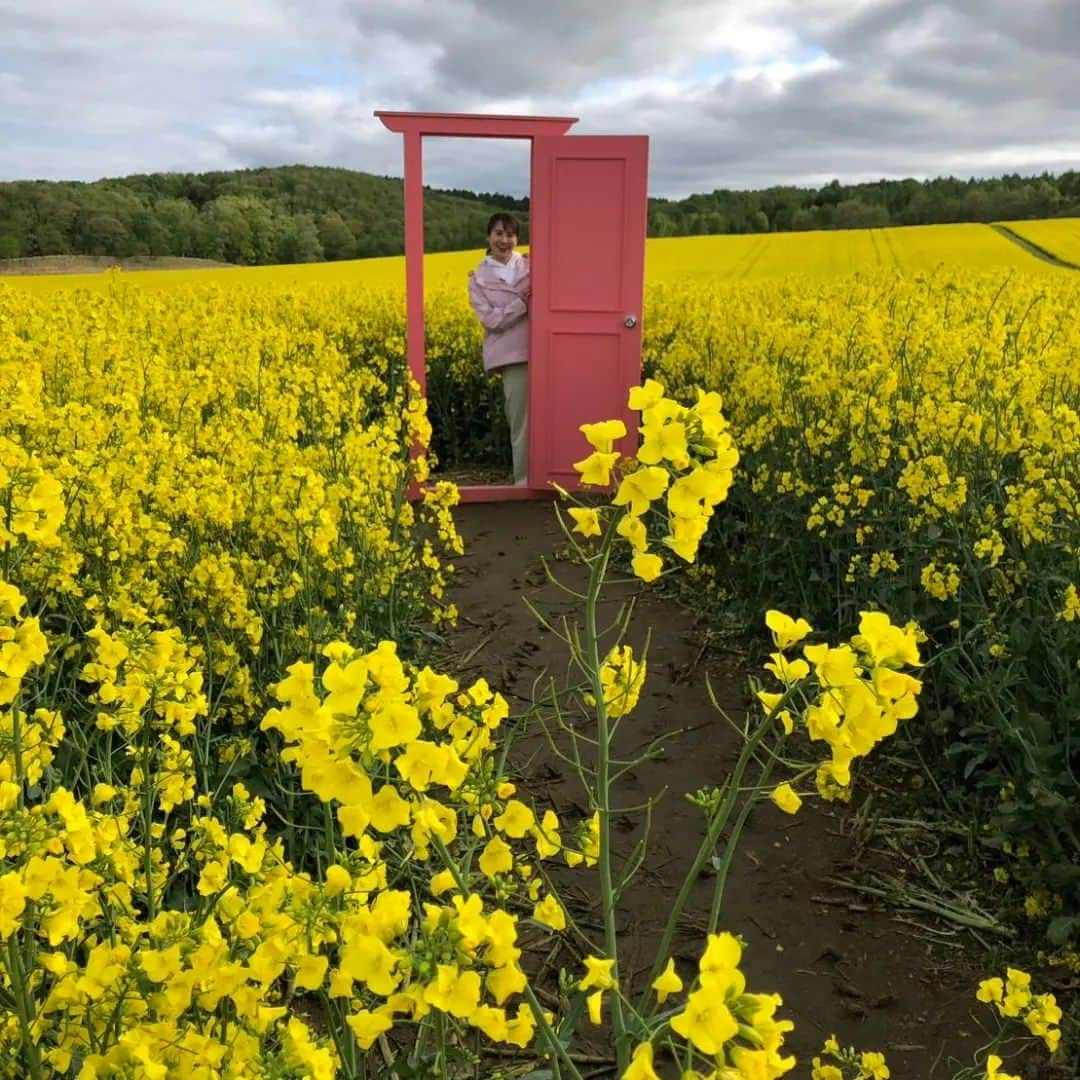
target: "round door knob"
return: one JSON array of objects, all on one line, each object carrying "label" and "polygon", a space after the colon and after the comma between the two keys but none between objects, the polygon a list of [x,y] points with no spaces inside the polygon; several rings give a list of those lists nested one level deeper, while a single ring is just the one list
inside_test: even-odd
[{"label": "round door knob", "polygon": [[627,315],[624,319],[624,326],[629,329],[634,328],[637,324],[637,317],[634,315]]}]

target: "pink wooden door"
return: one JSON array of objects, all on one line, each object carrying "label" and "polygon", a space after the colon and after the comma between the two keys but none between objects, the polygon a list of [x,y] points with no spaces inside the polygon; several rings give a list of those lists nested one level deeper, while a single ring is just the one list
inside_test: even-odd
[{"label": "pink wooden door", "polygon": [[592,452],[579,429],[581,423],[623,418],[629,434],[618,448],[631,454],[637,445],[635,417],[627,407],[628,388],[641,381],[641,324],[647,208],[647,136],[562,136],[533,138],[530,234],[530,260],[532,265],[531,344],[529,371],[529,480],[533,489],[555,482],[568,489],[577,487],[578,475],[571,466]]}]

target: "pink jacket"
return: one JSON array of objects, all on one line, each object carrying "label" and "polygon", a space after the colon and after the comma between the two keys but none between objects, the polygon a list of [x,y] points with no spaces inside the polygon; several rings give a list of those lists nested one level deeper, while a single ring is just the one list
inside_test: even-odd
[{"label": "pink jacket", "polygon": [[486,257],[469,276],[469,300],[484,328],[483,358],[485,370],[489,372],[508,365],[529,362],[529,328],[528,309],[523,296],[528,290],[530,279],[529,258],[515,254],[512,260],[516,273],[510,282],[503,281],[494,271],[490,257]]}]

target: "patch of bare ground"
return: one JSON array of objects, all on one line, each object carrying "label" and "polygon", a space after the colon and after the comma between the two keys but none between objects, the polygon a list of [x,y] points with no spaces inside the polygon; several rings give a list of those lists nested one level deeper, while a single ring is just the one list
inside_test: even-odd
[{"label": "patch of bare ground", "polygon": [[[745,967],[751,991],[783,994],[783,1014],[797,1024],[789,1043],[801,1064],[792,1076],[808,1077],[810,1059],[831,1033],[845,1045],[885,1051],[895,1080],[949,1080],[986,1040],[984,1007],[974,1000],[977,982],[988,973],[986,950],[973,935],[953,922],[838,883],[871,884],[903,869],[874,852],[853,809],[812,801],[794,819],[765,803],[750,816],[727,885],[721,927],[746,939]],[[711,704],[706,676],[722,709],[737,722],[750,707],[748,659],[736,650],[715,649],[697,619],[676,600],[636,586],[617,587],[602,611],[602,626],[631,592],[641,592],[628,639],[640,651],[650,627],[647,685],[637,709],[620,727],[621,756],[629,758],[665,731],[674,731],[660,755],[628,773],[617,787],[616,848],[625,857],[643,835],[642,815],[630,809],[665,791],[652,819],[650,856],[620,904],[619,923],[624,942],[623,973],[639,985],[646,979],[675,894],[701,838],[701,815],[684,796],[721,780],[738,755],[739,737]],[[541,561],[566,545],[549,502],[468,505],[456,513],[466,544],[452,592],[462,616],[439,662],[464,680],[483,676],[506,695],[522,727],[510,754],[522,790],[541,808],[554,807],[566,827],[589,813],[578,778],[557,759],[535,722],[525,720],[546,678],[562,679],[568,663],[564,645],[540,626],[525,604],[528,599],[553,625],[578,613],[580,603],[548,582]],[[600,932],[595,871],[561,869],[553,874],[578,923],[599,952]],[[703,876],[679,928],[673,953],[684,976],[693,971],[703,947],[713,880]],[[585,945],[568,934],[554,952],[527,952],[537,983],[555,1005],[559,967],[580,975]],[[583,1025],[591,1077],[613,1076],[605,1029]],[[564,583],[580,589],[585,579],[581,567],[553,563]]]}]

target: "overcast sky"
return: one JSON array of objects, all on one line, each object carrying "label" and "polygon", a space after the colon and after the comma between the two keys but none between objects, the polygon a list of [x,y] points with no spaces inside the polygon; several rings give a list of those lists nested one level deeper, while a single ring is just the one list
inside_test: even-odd
[{"label": "overcast sky", "polygon": [[[295,163],[335,165],[401,176],[401,143],[372,117],[373,109],[555,114],[581,117],[570,133],[646,133],[651,137],[650,193],[670,197],[727,187],[907,176],[974,175],[1080,169],[1080,0],[393,0],[0,0],[0,179],[89,179],[154,171],[197,171]],[[525,194],[529,181],[526,143],[436,139],[425,142],[425,183]]]}]

